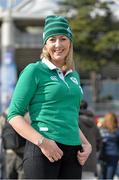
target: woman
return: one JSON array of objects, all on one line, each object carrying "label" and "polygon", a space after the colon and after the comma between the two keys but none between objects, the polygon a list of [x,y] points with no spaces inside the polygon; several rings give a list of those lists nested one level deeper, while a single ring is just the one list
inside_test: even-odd
[{"label": "woman", "polygon": [[[80,84],[78,73],[74,70],[72,36],[72,32],[66,19],[61,16],[48,16],[45,20],[45,25],[43,35],[43,48],[40,61],[31,64],[26,67],[22,73],[19,79],[14,92],[9,110],[8,119],[10,123],[19,134],[28,140],[26,146],[24,156],[24,169],[26,178],[38,179],[49,178],[53,179],[76,178],[81,178],[82,166],[87,159],[91,151],[91,146],[81,131],[79,131],[78,124],[78,113],[82,96],[82,90]],[[27,124],[24,120],[23,116],[29,110],[31,121],[31,125]],[[83,153],[81,151],[83,146]]]},{"label": "woman", "polygon": [[101,179],[113,179],[115,174],[119,158],[119,134],[118,121],[116,115],[113,113],[110,112],[106,114],[104,118],[103,126],[100,130],[102,138],[103,144],[100,156],[101,169],[102,171]]}]

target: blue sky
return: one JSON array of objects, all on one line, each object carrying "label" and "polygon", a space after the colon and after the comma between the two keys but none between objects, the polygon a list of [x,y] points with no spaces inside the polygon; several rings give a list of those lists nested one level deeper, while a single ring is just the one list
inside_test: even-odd
[{"label": "blue sky", "polygon": [[[9,0],[0,0],[0,5],[1,7],[6,9],[8,6],[8,4]],[[22,1],[23,0],[12,0],[13,2],[13,6],[17,6],[15,5]]]}]

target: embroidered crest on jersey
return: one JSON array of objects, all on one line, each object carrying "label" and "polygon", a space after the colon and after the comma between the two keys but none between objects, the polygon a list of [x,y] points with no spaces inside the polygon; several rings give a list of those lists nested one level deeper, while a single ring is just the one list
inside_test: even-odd
[{"label": "embroidered crest on jersey", "polygon": [[70,77],[70,78],[74,83],[78,85],[78,82],[76,78],[74,77]]}]

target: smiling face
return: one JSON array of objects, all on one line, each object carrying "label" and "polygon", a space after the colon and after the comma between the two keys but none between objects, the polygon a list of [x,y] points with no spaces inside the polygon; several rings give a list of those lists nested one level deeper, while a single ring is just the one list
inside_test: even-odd
[{"label": "smiling face", "polygon": [[46,43],[45,46],[45,47],[50,55],[51,59],[51,62],[58,67],[61,67],[65,64],[65,60],[69,52],[71,43],[69,39],[70,38],[66,38],[68,37],[61,35],[57,35],[59,36],[54,36],[49,38]]}]

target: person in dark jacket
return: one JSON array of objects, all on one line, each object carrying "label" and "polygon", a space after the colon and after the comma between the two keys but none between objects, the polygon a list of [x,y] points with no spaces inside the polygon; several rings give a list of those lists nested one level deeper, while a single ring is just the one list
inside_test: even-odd
[{"label": "person in dark jacket", "polygon": [[0,114],[0,179],[6,179],[6,170],[5,155],[5,151],[3,147],[2,133],[2,129],[4,124],[4,118],[3,114]]},{"label": "person in dark jacket", "polygon": [[103,126],[100,130],[103,142],[103,144],[100,156],[100,160],[102,172],[101,179],[113,179],[116,172],[117,167],[119,158],[119,132],[117,116],[114,113],[110,112],[104,116],[104,121]]},{"label": "person in dark jacket", "polygon": [[[8,108],[6,111],[2,113],[0,117],[1,123],[1,131],[2,143],[5,156],[5,160],[4,164],[5,168],[4,173],[5,171],[5,179],[24,179],[23,162],[23,156],[25,144],[26,140],[20,136],[16,133],[15,132],[11,125],[7,122],[7,118]],[[27,122],[29,122],[29,116],[27,112],[24,117]],[[4,180],[4,175],[3,178]]]},{"label": "person in dark jacket", "polygon": [[99,130],[94,121],[94,114],[89,110],[88,109],[88,104],[87,102],[83,100],[81,103],[80,109],[79,120],[79,125],[81,129],[92,146],[92,152],[89,157],[87,161],[83,167],[83,174],[82,176],[84,179],[90,177],[93,179],[95,176],[96,171],[97,173],[97,152],[100,150],[102,142],[101,137]]}]

